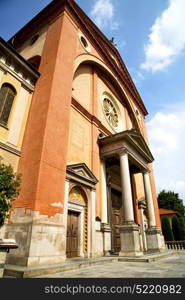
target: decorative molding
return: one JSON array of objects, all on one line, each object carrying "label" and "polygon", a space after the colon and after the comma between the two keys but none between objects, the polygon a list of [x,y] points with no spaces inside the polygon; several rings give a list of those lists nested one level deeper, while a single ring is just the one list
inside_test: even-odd
[{"label": "decorative molding", "polygon": [[68,180],[69,178],[83,184],[88,186],[92,188],[93,187],[98,183],[98,181],[97,179],[91,171],[87,166],[85,163],[81,163],[77,164],[69,165],[67,167],[67,176]]},{"label": "decorative molding", "polygon": [[20,157],[21,155],[21,151],[18,150],[8,145],[1,142],[0,143],[0,148],[7,151]]}]

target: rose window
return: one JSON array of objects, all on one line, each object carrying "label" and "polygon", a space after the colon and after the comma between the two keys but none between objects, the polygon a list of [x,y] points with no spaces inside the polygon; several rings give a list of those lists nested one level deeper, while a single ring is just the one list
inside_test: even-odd
[{"label": "rose window", "polygon": [[110,99],[106,98],[104,98],[103,103],[103,107],[105,115],[107,120],[111,126],[112,127],[116,130],[118,127],[119,123],[118,114],[116,109],[114,105]]}]

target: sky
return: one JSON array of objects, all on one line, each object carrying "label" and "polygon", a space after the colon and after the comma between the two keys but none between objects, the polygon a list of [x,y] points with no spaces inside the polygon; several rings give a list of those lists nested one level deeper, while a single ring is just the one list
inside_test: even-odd
[{"label": "sky", "polygon": [[[162,189],[175,191],[183,199],[185,204],[185,82],[185,0],[92,0],[75,0],[79,5],[109,39],[113,37],[119,51],[127,67],[149,113],[146,118],[150,147],[155,159],[153,166],[154,168],[157,192],[160,192]],[[43,8],[52,1],[49,0],[34,0],[30,1],[20,0],[0,0],[0,36],[7,40],[39,12]]]}]

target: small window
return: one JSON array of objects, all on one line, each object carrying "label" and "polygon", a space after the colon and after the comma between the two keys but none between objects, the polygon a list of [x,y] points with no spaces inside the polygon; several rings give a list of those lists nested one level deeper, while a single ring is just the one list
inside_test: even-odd
[{"label": "small window", "polygon": [[81,41],[85,49],[86,48],[88,47],[88,44],[86,40],[82,35],[81,37]]},{"label": "small window", "polygon": [[12,106],[13,102],[14,99],[16,94],[16,89],[15,91],[14,87],[7,83],[4,83],[1,88],[0,93],[0,124],[6,126],[8,122],[8,120]]},{"label": "small window", "polygon": [[81,33],[79,33],[79,37],[81,44],[86,51],[89,52],[90,52],[90,46],[87,40],[83,34]]}]

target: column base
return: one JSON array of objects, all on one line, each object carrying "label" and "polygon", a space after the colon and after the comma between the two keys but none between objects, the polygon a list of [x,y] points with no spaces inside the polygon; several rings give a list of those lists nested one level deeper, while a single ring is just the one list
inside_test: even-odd
[{"label": "column base", "polygon": [[111,250],[111,228],[109,224],[103,223],[101,225],[101,229],[103,233],[103,252],[104,256],[110,256]]},{"label": "column base", "polygon": [[121,251],[119,252],[119,256],[142,256],[143,254],[143,252],[141,250],[140,240],[139,233],[139,229],[138,225],[134,224],[125,224],[120,227],[120,231],[121,247]]},{"label": "column base", "polygon": [[4,271],[4,267],[6,259],[6,257],[7,253],[4,251],[0,251],[0,278],[4,277],[3,276]]},{"label": "column base", "polygon": [[155,227],[151,227],[146,230],[147,249],[147,252],[161,252],[165,251],[166,248],[165,247],[164,237],[163,236],[161,230]]}]

